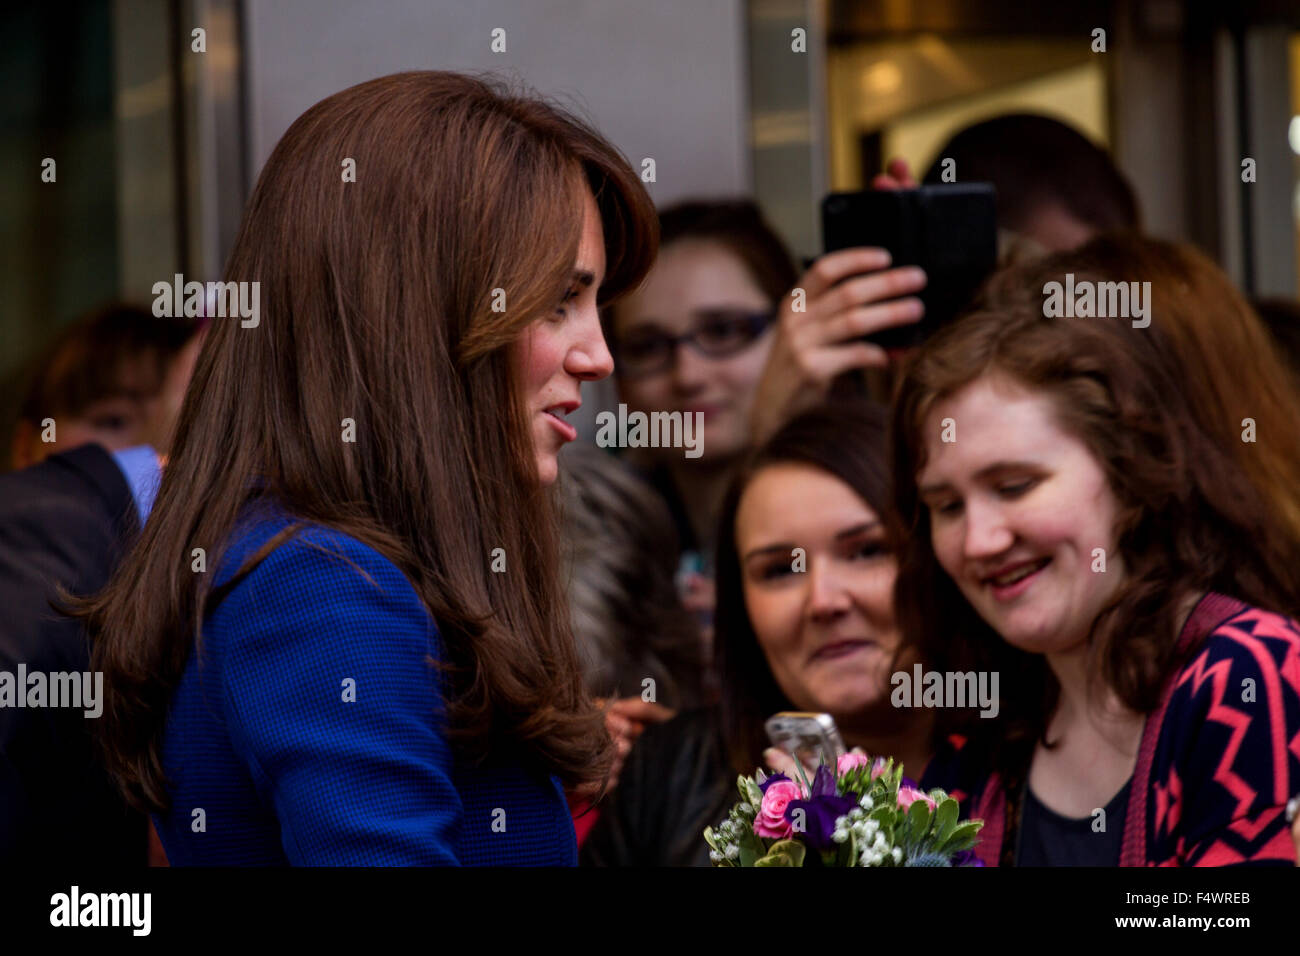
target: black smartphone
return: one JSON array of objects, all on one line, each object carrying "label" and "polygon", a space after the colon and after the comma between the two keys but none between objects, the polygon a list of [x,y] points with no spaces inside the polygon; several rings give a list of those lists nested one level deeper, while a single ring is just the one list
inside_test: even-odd
[{"label": "black smartphone", "polygon": [[961,312],[996,266],[997,244],[994,188],[986,183],[928,185],[908,190],[875,190],[827,195],[822,203],[823,240],[826,253],[861,246],[883,247],[890,252],[893,266],[919,265],[926,272],[927,286],[918,293],[926,312],[919,322],[873,334],[866,339],[885,348],[914,347]]}]

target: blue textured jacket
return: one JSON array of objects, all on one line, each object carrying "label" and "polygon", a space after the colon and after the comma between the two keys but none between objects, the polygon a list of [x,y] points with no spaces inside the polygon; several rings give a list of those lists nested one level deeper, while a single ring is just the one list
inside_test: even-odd
[{"label": "blue textured jacket", "polygon": [[[163,759],[173,801],[169,813],[154,820],[172,865],[419,865],[423,864],[576,865],[576,841],[560,782],[505,764],[470,766],[454,759],[446,736],[439,675],[428,659],[440,657],[440,632],[403,574],[390,561],[359,541],[332,529],[310,524],[279,546],[220,602],[204,623],[201,652],[192,654],[173,698],[164,736]],[[229,580],[247,556],[292,522],[283,512],[262,507],[240,521],[216,573],[217,586]]]}]

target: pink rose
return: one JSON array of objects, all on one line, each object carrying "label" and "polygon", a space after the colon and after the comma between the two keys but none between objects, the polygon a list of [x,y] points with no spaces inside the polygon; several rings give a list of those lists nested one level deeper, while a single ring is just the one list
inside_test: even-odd
[{"label": "pink rose", "polygon": [[885,757],[877,757],[873,764],[871,774],[872,780],[880,776],[884,773],[887,761]]},{"label": "pink rose", "polygon": [[793,832],[791,823],[785,819],[785,812],[790,801],[804,798],[799,786],[792,781],[782,780],[768,785],[754,823],[754,832],[761,837],[782,839],[790,837]]},{"label": "pink rose", "polygon": [[839,756],[837,762],[837,774],[842,775],[851,770],[864,766],[868,762],[868,758],[865,754],[857,753],[844,753]]},{"label": "pink rose", "polygon": [[919,789],[904,786],[900,786],[898,793],[898,805],[902,808],[906,809],[917,800],[923,800],[933,811],[935,807],[935,802],[929,796]]}]

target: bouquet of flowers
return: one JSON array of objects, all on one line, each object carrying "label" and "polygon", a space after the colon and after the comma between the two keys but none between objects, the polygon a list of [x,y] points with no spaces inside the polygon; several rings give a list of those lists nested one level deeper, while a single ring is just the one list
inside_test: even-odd
[{"label": "bouquet of flowers", "polygon": [[825,764],[819,766],[811,783],[796,761],[797,782],[782,773],[737,778],[741,800],[718,827],[703,831],[714,866],[907,866],[936,867],[980,865],[972,850],[983,820],[958,820],[958,802],[938,788],[925,793],[903,775],[903,766],[881,757],[873,763],[862,753],[841,754],[834,772]]}]

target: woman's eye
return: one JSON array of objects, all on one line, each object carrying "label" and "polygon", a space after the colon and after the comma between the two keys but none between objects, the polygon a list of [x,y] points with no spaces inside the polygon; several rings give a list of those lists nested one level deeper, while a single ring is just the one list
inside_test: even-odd
[{"label": "woman's eye", "polygon": [[759,569],[758,578],[765,581],[775,579],[786,575],[792,573],[792,566],[779,562],[775,562]]},{"label": "woman's eye", "polygon": [[998,489],[999,493],[1007,497],[1017,497],[1027,492],[1036,482],[1032,479],[1026,479],[1021,481],[1001,485]]},{"label": "woman's eye", "polygon": [[962,504],[956,500],[950,500],[932,503],[928,506],[932,514],[942,515],[946,517],[950,517],[959,513]]},{"label": "woman's eye", "polygon": [[577,288],[567,291],[556,309],[558,315],[563,315],[567,314],[567,308],[568,304],[579,296],[580,292]]},{"label": "woman's eye", "polygon": [[96,429],[104,431],[119,431],[128,428],[128,422],[125,416],[119,415],[108,415],[93,419],[92,424]]},{"label": "woman's eye", "polygon": [[854,557],[868,559],[872,559],[886,554],[886,550],[882,541],[876,540],[865,542],[855,551]]}]

